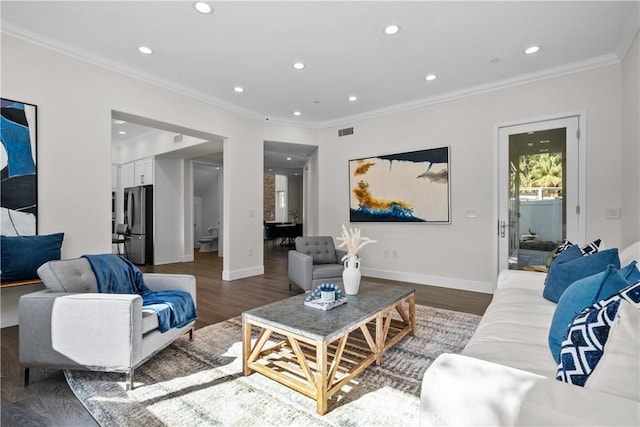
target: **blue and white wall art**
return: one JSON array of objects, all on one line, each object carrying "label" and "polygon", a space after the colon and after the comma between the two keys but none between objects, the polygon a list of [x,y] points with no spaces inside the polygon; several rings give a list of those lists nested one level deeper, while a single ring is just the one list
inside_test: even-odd
[{"label": "blue and white wall art", "polygon": [[5,99],[0,99],[1,116],[0,121],[0,138],[3,148],[0,152],[0,162],[1,234],[11,236],[37,234],[37,169],[36,165],[37,151],[37,135],[36,128],[37,106]]},{"label": "blue and white wall art", "polygon": [[411,222],[434,223],[450,223],[450,203],[449,170],[450,161],[449,146],[431,149],[359,159],[349,161],[350,209],[350,222]]}]

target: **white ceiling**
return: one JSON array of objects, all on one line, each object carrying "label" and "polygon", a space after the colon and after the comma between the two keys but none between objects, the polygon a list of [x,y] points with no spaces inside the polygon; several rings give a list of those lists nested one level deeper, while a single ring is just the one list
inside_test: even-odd
[{"label": "white ceiling", "polygon": [[[302,2],[210,2],[215,12],[206,16],[195,12],[191,1],[126,1],[18,2],[2,0],[1,5],[2,33],[20,37],[256,118],[316,127],[324,127],[399,109],[421,105],[566,72],[620,62],[638,29],[639,1],[469,2],[402,1]],[[384,26],[391,23],[400,24],[401,31],[395,36],[383,35]],[[534,43],[543,46],[539,53],[527,56],[521,52]],[[146,57],[135,50],[141,44],[150,46],[156,52]],[[291,65],[300,60],[307,68],[297,72]],[[434,72],[439,78],[428,83],[424,76]],[[233,87],[240,85],[246,90],[241,94],[235,93]],[[351,94],[359,96],[356,102],[346,100]]]}]

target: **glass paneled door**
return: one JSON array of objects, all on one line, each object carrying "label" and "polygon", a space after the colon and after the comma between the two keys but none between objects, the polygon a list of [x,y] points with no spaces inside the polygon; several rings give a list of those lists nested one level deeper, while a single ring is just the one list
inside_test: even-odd
[{"label": "glass paneled door", "polygon": [[579,178],[579,117],[564,118],[499,128],[499,214],[498,225],[499,271],[506,269],[520,269],[543,270],[548,261],[549,255],[565,237],[576,242],[583,241],[579,201],[580,197]]}]

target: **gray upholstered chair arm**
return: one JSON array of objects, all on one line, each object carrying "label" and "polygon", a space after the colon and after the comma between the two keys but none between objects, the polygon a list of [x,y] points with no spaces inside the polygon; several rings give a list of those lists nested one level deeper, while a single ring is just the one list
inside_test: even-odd
[{"label": "gray upholstered chair arm", "polygon": [[336,262],[339,264],[343,264],[343,260],[341,259],[347,255],[347,251],[340,249],[336,249]]},{"label": "gray upholstered chair arm", "polygon": [[103,369],[124,370],[137,364],[141,359],[142,323],[142,298],[138,295],[89,293],[60,296],[54,300],[51,315],[51,337],[53,349],[68,358],[81,365]]},{"label": "gray upholstered chair arm", "polygon": [[146,273],[143,275],[145,283],[150,290],[155,291],[174,290],[187,292],[191,294],[195,305],[196,301],[196,281],[195,277],[191,275],[174,274]]},{"label": "gray upholstered chair arm", "polygon": [[310,290],[312,285],[313,259],[311,256],[302,253],[291,249],[288,254],[288,275],[289,281],[295,284],[305,290]]},{"label": "gray upholstered chair arm", "polygon": [[51,343],[51,314],[54,301],[60,296],[73,295],[69,293],[53,293],[45,290],[22,295],[18,303],[19,316],[19,361],[25,366],[39,366],[43,365],[56,366],[66,366],[73,363],[71,361],[53,350]]}]

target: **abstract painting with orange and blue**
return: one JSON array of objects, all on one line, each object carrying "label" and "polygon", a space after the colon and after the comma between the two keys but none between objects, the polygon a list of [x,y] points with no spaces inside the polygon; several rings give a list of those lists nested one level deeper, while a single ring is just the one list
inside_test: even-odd
[{"label": "abstract painting with orange and blue", "polygon": [[450,223],[449,156],[449,146],[431,149],[379,156],[349,161],[350,185],[350,222],[405,222]]}]

